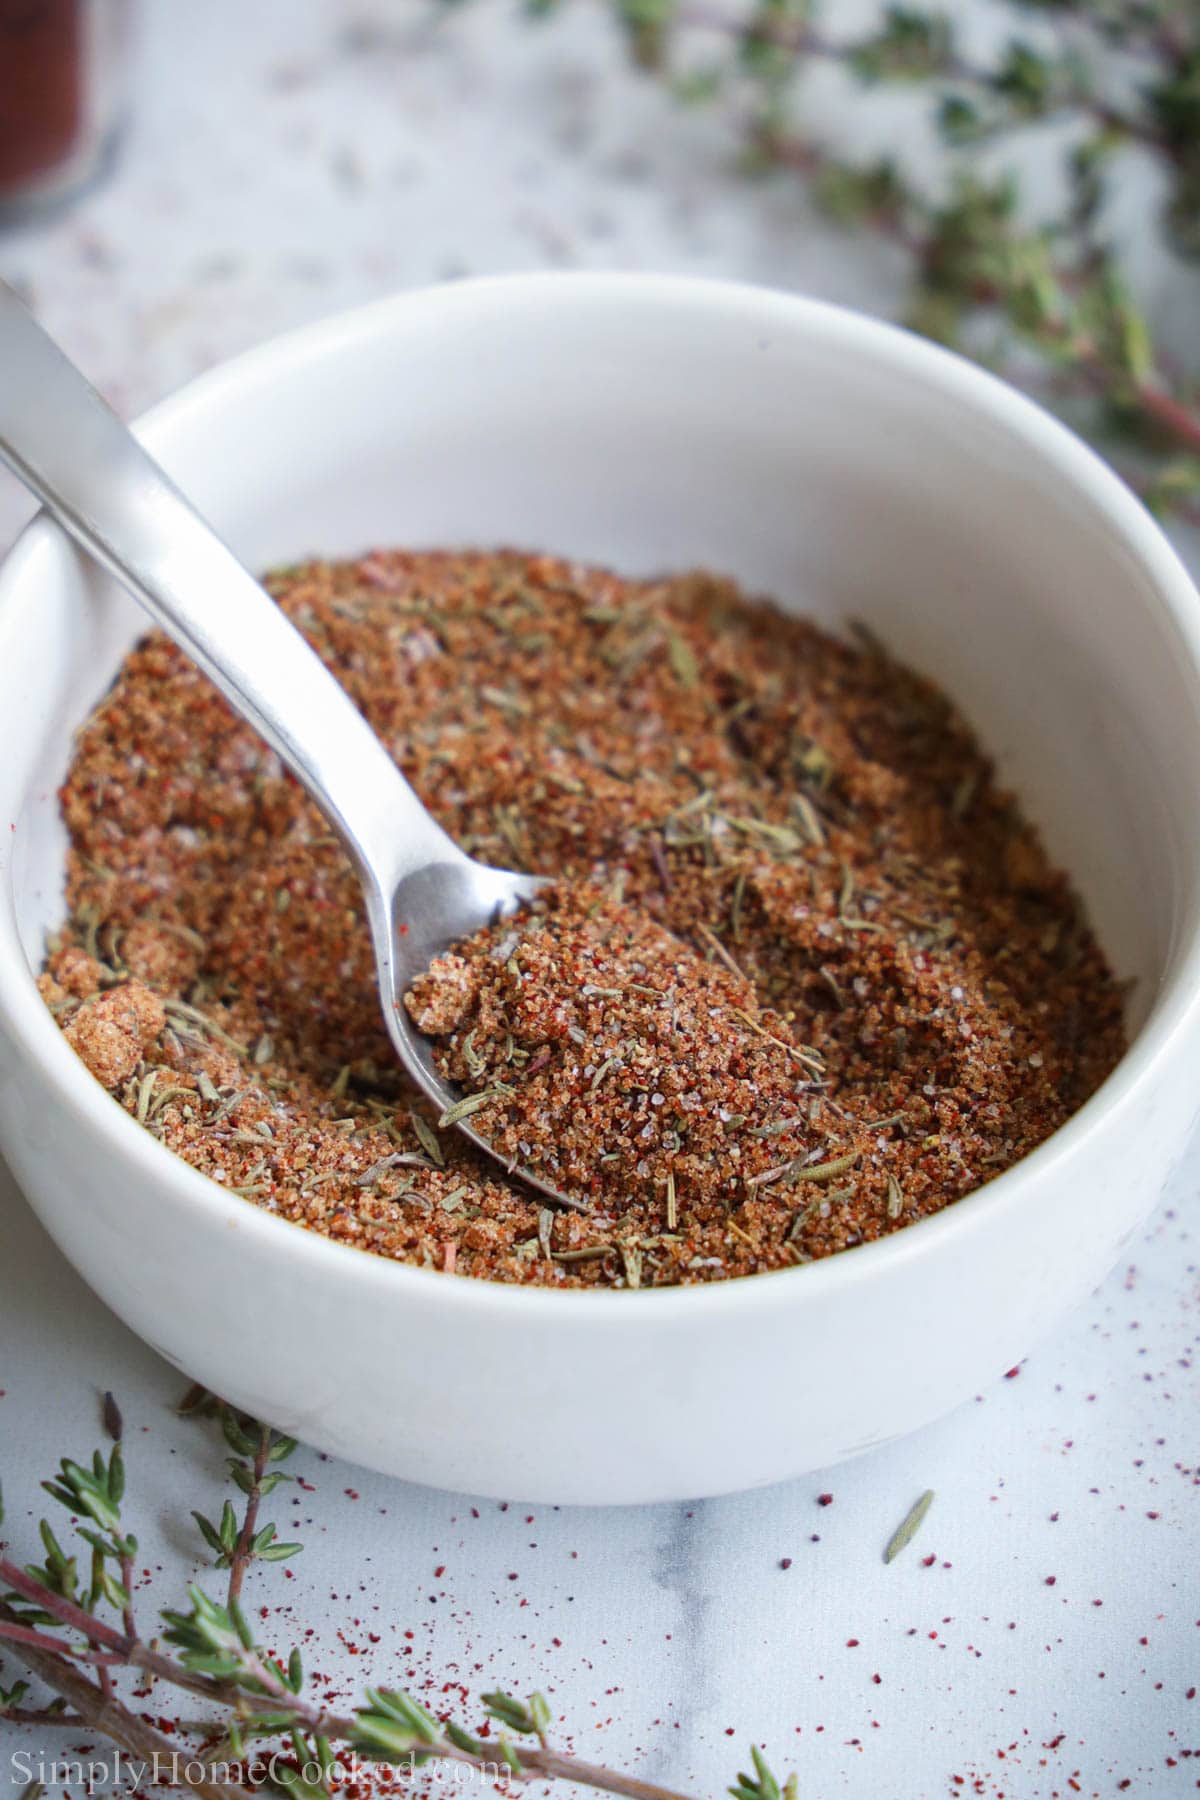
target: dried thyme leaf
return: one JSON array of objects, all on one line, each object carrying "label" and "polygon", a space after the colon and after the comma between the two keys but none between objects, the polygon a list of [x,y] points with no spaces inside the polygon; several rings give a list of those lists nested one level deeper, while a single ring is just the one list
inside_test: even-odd
[{"label": "dried thyme leaf", "polygon": [[456,1102],[441,1115],[438,1122],[439,1129],[446,1129],[472,1116],[497,1100],[509,1097],[511,1090],[501,1087],[494,1087],[474,1094],[468,1095]]},{"label": "dried thyme leaf", "polygon": [[671,666],[677,678],[684,687],[691,689],[697,686],[700,678],[699,669],[695,655],[688,641],[678,633],[672,630],[668,637],[668,649]]},{"label": "dried thyme leaf", "polygon": [[102,1410],[102,1421],[105,1430],[114,1443],[120,1443],[123,1435],[123,1421],[120,1409],[111,1391],[106,1390],[103,1395]]},{"label": "dried thyme leaf", "polygon": [[572,1264],[600,1258],[613,1253],[617,1247],[612,1242],[598,1245],[555,1251],[552,1254],[555,1261],[566,1264]]},{"label": "dried thyme leaf", "polygon": [[438,1167],[445,1167],[445,1156],[439,1139],[433,1128],[423,1116],[414,1111],[409,1115],[416,1136],[427,1154]]},{"label": "dried thyme leaf", "polygon": [[643,1260],[641,1251],[622,1240],[618,1246],[627,1285],[632,1291],[641,1288]]},{"label": "dried thyme leaf", "polygon": [[555,1214],[552,1208],[543,1207],[539,1210],[538,1221],[538,1240],[543,1256],[547,1261],[552,1260],[552,1236]]},{"label": "dried thyme leaf", "polygon": [[750,817],[719,814],[727,823],[743,835],[760,841],[786,855],[793,853],[800,848],[800,841],[796,833],[787,827]]},{"label": "dried thyme leaf", "polygon": [[859,1152],[855,1150],[836,1158],[818,1164],[805,1164],[802,1158],[795,1158],[787,1163],[748,1178],[746,1185],[751,1188],[774,1184],[782,1180],[816,1182],[831,1181],[852,1169],[859,1160]]},{"label": "dried thyme leaf", "polygon": [[853,869],[848,861],[842,861],[842,881],[837,903],[837,912],[840,919],[845,922],[850,904],[855,890],[855,877]]},{"label": "dried thyme leaf", "polygon": [[135,1116],[139,1124],[145,1125],[151,1097],[159,1072],[158,1068],[153,1068],[143,1075],[139,1083],[138,1090]]},{"label": "dried thyme leaf", "polygon": [[241,1057],[248,1056],[247,1048],[217,1024],[198,1008],[174,997],[169,997],[163,1000],[164,1009],[168,1016],[176,1016],[193,1025],[203,1032],[223,1043]]},{"label": "dried thyme leaf", "polygon": [[819,815],[811,800],[805,795],[798,793],[792,796],[791,805],[811,845],[818,848],[823,847],[826,841],[826,834]]},{"label": "dried thyme leaf", "polygon": [[819,1074],[823,1071],[824,1063],[820,1053],[809,1047],[790,1044],[772,1034],[748,1013],[742,1009],[732,1005],[728,1010],[759,1035],[801,1063],[811,1072]]},{"label": "dried thyme leaf", "polygon": [[529,704],[521,697],[487,685],[480,687],[479,692],[481,698],[501,710],[505,710],[521,716],[528,716],[531,710]]},{"label": "dried thyme leaf", "polygon": [[742,913],[746,880],[745,869],[738,871],[733,891],[730,912],[730,932],[734,941],[738,942],[741,937]]},{"label": "dried thyme leaf", "polygon": [[934,1490],[925,1490],[917,1500],[893,1533],[883,1552],[883,1562],[888,1564],[910,1543],[922,1524],[935,1498]]},{"label": "dried thyme leaf", "polygon": [[397,1152],[381,1158],[356,1179],[355,1186],[359,1188],[366,1188],[374,1185],[382,1174],[395,1167],[413,1167],[428,1170],[435,1166],[430,1158],[418,1152]]}]

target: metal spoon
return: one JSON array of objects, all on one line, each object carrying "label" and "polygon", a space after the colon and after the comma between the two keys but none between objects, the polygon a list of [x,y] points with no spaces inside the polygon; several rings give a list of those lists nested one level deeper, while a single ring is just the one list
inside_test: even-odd
[{"label": "metal spoon", "polygon": [[[264,589],[255,581],[12,292],[0,282],[0,456],[84,549],[125,586],[285,762],[329,820],[351,855],[363,886],[384,1015],[395,1050],[411,1078],[445,1115],[462,1096],[437,1075],[428,1041],[414,1031],[402,995],[441,950],[519,907],[545,885],[542,878],[491,868],[467,856],[431,817],[356,707]],[[467,1123],[456,1127],[480,1149],[560,1204],[581,1207],[532,1171],[513,1164]]]}]

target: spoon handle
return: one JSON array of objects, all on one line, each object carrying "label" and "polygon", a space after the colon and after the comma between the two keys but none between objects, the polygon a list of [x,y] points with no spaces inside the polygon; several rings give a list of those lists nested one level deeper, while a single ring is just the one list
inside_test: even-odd
[{"label": "spoon handle", "polygon": [[432,819],[356,707],[288,619],[10,290],[0,281],[0,456],[77,542],[126,587],[286,763],[338,831],[367,882],[388,897],[405,874],[432,862],[465,862],[464,854]]}]

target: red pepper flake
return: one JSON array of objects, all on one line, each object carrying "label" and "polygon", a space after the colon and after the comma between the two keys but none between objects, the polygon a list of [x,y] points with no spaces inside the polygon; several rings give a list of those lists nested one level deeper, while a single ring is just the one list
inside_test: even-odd
[{"label": "red pepper flake", "polygon": [[822,1507],[826,1507],[832,1504],[834,1497],[832,1493],[822,1493],[817,1496],[817,1504]]},{"label": "red pepper flake", "polygon": [[779,1566],[781,1570],[787,1570],[791,1568],[793,1559],[790,1557],[782,1557],[779,1562]]}]

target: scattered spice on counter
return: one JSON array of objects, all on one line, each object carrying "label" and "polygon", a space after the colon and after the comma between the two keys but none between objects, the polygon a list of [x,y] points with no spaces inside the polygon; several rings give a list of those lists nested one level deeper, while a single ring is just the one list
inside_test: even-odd
[{"label": "scattered spice on counter", "polygon": [[1102,1081],[1123,1051],[1120,993],[1062,875],[1054,871],[949,701],[865,636],[845,643],[705,573],[641,582],[557,559],[513,553],[375,552],[354,562],[304,564],[269,579],[278,601],[343,683],[442,825],[482,861],[555,876],[534,907],[455,949],[414,986],[408,1004],[480,1132],[586,1203],[568,1213],[509,1181],[424,1102],[396,1064],[383,1026],[356,876],[313,804],[199,672],[159,633],[141,642],[83,729],[61,798],[69,831],[68,923],[49,952],[42,991],[73,1046],[122,1106],[180,1156],[242,1198],[341,1242],[442,1271],[521,1283],[647,1288],[790,1267],[880,1236],[933,1213],[995,1176],[1056,1130]]}]

